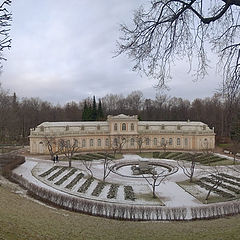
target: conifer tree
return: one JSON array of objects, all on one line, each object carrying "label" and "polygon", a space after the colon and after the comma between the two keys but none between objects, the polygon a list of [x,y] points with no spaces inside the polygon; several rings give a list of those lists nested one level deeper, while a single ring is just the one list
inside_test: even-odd
[{"label": "conifer tree", "polygon": [[93,96],[93,100],[92,111],[92,120],[95,121],[97,120],[97,108],[96,103],[95,96]]},{"label": "conifer tree", "polygon": [[87,118],[88,106],[86,100],[84,102],[84,106],[82,114],[82,119],[83,121],[87,121],[88,119]]},{"label": "conifer tree", "polygon": [[104,116],[102,106],[100,98],[98,104],[97,116],[97,120],[103,120],[104,118]]}]

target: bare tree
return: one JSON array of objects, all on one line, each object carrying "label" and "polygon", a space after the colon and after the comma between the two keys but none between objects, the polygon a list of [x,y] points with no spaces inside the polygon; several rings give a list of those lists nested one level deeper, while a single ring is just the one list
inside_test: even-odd
[{"label": "bare tree", "polygon": [[47,147],[52,160],[53,160],[55,155],[58,153],[57,146],[57,141],[55,137],[49,137],[45,136],[44,141],[44,143]]},{"label": "bare tree", "polygon": [[207,52],[211,49],[218,54],[220,62],[219,66],[223,72],[223,86],[225,93],[235,98],[240,86],[240,44],[239,40],[240,30],[240,0],[207,1],[199,0],[175,0],[163,1],[153,0],[145,8],[141,6],[134,14],[133,25],[129,27],[123,24],[121,28],[122,35],[118,44],[118,54],[127,53],[136,63],[134,69],[139,70],[158,79],[158,86],[162,87],[166,86],[166,80],[171,77],[170,71],[172,63],[177,59],[187,57],[191,67],[193,56],[197,56],[198,63],[195,72],[198,77],[203,77],[207,74],[208,60]]},{"label": "bare tree", "polygon": [[11,0],[4,0],[0,5],[0,69],[2,66],[2,60],[6,60],[7,59],[2,56],[3,49],[8,48],[8,50],[11,46],[11,40],[9,36],[10,27],[10,23],[12,19],[12,15],[9,11],[8,8],[11,4]]},{"label": "bare tree", "polygon": [[105,155],[103,162],[103,181],[104,183],[106,179],[109,175],[111,171],[110,168],[109,168],[112,161],[113,160],[109,157],[109,153],[106,151],[104,155]]},{"label": "bare tree", "polygon": [[127,136],[123,135],[116,135],[112,136],[110,145],[114,153],[114,158],[117,151],[121,154],[122,152],[122,150],[124,146],[127,142],[128,138],[127,140]]},{"label": "bare tree", "polygon": [[201,174],[205,174],[204,173],[211,177],[211,181],[207,183],[211,185],[210,186],[208,190],[207,194],[205,198],[205,202],[207,203],[212,192],[216,191],[221,185],[223,182],[223,176],[221,174],[221,168],[214,166],[210,167],[212,168],[204,169]]},{"label": "bare tree", "polygon": [[188,153],[189,155],[189,161],[191,162],[182,161],[178,160],[177,163],[178,161],[178,165],[183,171],[184,175],[188,177],[191,183],[192,181],[193,183],[193,178],[195,170],[196,164],[196,159],[197,153]]},{"label": "bare tree", "polygon": [[[160,185],[164,180],[166,177],[166,170],[164,170],[159,173],[158,173],[155,171],[151,171],[151,173],[148,173],[152,176],[148,177],[143,175],[145,174],[142,174],[143,177],[152,188],[153,194],[153,198],[156,198],[156,192],[155,194],[156,187]],[[151,182],[149,179],[147,178],[151,178]]]},{"label": "bare tree", "polygon": [[91,160],[87,161],[88,160],[83,160],[82,162],[84,166],[89,173],[91,178],[93,177],[92,165],[92,161]]},{"label": "bare tree", "polygon": [[142,149],[143,145],[146,141],[146,137],[143,135],[139,135],[135,136],[135,141],[137,145],[137,147],[140,153],[142,152]]},{"label": "bare tree", "polygon": [[169,143],[167,140],[165,140],[161,142],[161,146],[164,151],[165,153],[167,148],[167,147]]},{"label": "bare tree", "polygon": [[72,160],[74,153],[78,152],[80,148],[78,147],[78,143],[77,139],[73,139],[73,141],[72,145],[70,140],[60,139],[58,142],[59,152],[65,155],[66,159],[67,158],[69,162],[69,167],[73,166],[72,165]]}]

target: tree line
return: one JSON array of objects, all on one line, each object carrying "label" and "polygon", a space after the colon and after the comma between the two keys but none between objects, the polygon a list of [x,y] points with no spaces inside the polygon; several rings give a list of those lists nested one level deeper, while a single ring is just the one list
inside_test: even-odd
[{"label": "tree line", "polygon": [[56,105],[38,98],[18,98],[16,94],[12,94],[0,87],[0,144],[15,143],[26,143],[30,132],[30,128],[34,128],[41,123],[47,121],[85,121],[106,120],[107,115],[114,115],[122,113],[129,115],[138,115],[140,120],[179,121],[201,121],[209,125],[210,128],[214,127],[217,137],[229,137],[231,130],[231,124],[234,120],[234,116],[240,112],[239,96],[233,105],[231,102],[230,110],[228,101],[223,99],[221,95],[215,94],[214,96],[202,99],[197,98],[191,102],[189,100],[165,95],[157,95],[154,99],[144,98],[143,94],[139,91],[135,91],[131,93],[126,97],[120,94],[109,94],[98,100],[98,105],[96,102],[95,97],[84,99],[78,102],[69,102],[62,106],[58,104]]}]

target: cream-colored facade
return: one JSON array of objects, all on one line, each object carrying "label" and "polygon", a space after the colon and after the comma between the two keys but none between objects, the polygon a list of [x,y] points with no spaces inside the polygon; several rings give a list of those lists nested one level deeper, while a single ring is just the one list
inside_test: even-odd
[{"label": "cream-colored facade", "polygon": [[[115,116],[108,115],[107,121],[77,122],[45,122],[30,130],[30,152],[33,154],[48,154],[48,150],[46,142],[47,139],[54,139],[55,144],[61,139],[68,140],[69,144],[76,143],[81,151],[100,151],[109,150],[122,143],[122,151],[135,151],[140,148],[143,150],[160,150],[164,148],[168,150],[196,150],[213,149],[215,146],[215,136],[214,129],[210,129],[207,125],[201,122],[183,121],[139,121],[137,115],[129,116],[122,114]],[[53,147],[57,149],[57,144]]]}]

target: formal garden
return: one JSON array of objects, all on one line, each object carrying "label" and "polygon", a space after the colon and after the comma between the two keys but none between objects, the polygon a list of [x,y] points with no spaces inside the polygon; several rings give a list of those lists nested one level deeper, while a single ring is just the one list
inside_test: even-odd
[{"label": "formal garden", "polygon": [[64,156],[60,156],[59,161],[55,163],[51,160],[42,159],[37,157],[26,157],[25,162],[12,172],[12,178],[28,189],[30,193],[45,201],[70,210],[111,218],[134,220],[180,220],[217,218],[226,215],[238,214],[240,210],[240,179],[238,174],[239,166],[234,164],[232,159],[219,154],[208,153],[168,152],[160,151],[118,155],[102,153],[87,153],[75,154],[72,160],[72,164],[70,168],[67,160]]}]

